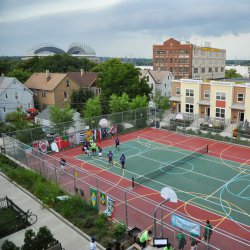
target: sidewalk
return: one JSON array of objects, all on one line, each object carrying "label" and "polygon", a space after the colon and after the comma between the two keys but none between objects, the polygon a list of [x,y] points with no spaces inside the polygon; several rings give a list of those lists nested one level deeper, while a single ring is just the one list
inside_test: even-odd
[{"label": "sidewalk", "polygon": [[[3,242],[7,239],[13,242],[20,247],[23,243],[25,231],[29,228],[33,229],[36,233],[41,226],[47,226],[51,231],[54,237],[61,243],[62,247],[66,250],[89,250],[89,241],[90,237],[86,235],[73,225],[58,214],[52,210],[43,209],[41,205],[37,199],[31,194],[26,190],[22,188],[15,183],[10,182],[5,176],[0,173],[0,198],[7,196],[10,199],[23,210],[25,211],[29,210],[38,216],[38,220],[34,225],[1,239],[0,240],[0,249]],[[104,250],[104,248],[98,244],[97,249],[100,250]]]}]

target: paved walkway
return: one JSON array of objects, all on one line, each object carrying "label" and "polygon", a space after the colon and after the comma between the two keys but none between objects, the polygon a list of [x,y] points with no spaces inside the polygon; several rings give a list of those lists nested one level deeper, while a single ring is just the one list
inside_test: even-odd
[{"label": "paved walkway", "polygon": [[[7,196],[10,199],[23,210],[27,211],[28,209],[38,216],[38,221],[32,226],[31,227],[36,233],[40,227],[46,225],[51,231],[53,235],[62,245],[65,250],[89,250],[89,241],[90,237],[81,232],[78,228],[75,227],[58,214],[56,212],[45,209],[43,209],[40,202],[31,194],[16,184],[9,181],[5,176],[0,173],[0,198]],[[3,242],[7,239],[13,242],[18,246],[23,245],[24,236],[25,232],[28,228],[26,228],[4,238],[0,239],[0,249]],[[104,250],[102,246],[98,245],[97,249]]]}]

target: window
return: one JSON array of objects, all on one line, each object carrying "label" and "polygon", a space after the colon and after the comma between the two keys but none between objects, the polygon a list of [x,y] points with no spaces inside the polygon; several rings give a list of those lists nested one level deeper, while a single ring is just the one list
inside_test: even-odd
[{"label": "window", "polygon": [[222,101],[226,100],[226,93],[222,92],[216,92],[216,100],[224,100]]},{"label": "window", "polygon": [[46,97],[46,92],[44,91],[42,91],[42,97]]},{"label": "window", "polygon": [[243,102],[244,100],[244,94],[242,93],[238,93],[237,96],[237,102]]},{"label": "window", "polygon": [[209,68],[209,73],[212,73],[212,68]]},{"label": "window", "polygon": [[215,67],[215,72],[218,72],[218,67]]},{"label": "window", "polygon": [[149,81],[149,76],[146,77],[147,81]]},{"label": "window", "polygon": [[15,99],[19,99],[19,97],[18,92],[15,92]]},{"label": "window", "polygon": [[205,90],[204,93],[204,97],[205,99],[209,99],[210,97],[210,91],[209,90]]},{"label": "window", "polygon": [[70,80],[66,80],[66,85],[68,88],[70,84]]},{"label": "window", "polygon": [[189,97],[193,97],[194,95],[194,90],[190,89],[186,89],[186,96]]},{"label": "window", "polygon": [[225,109],[221,108],[216,108],[216,112],[215,116],[218,118],[225,118]]},{"label": "window", "polygon": [[4,106],[3,108],[3,112],[5,113],[6,112],[6,108]]},{"label": "window", "polygon": [[67,99],[68,98],[67,93],[68,92],[64,92],[64,99]]},{"label": "window", "polygon": [[221,72],[224,72],[224,68],[222,66],[221,68]]},{"label": "window", "polygon": [[170,63],[173,63],[173,58],[170,58]]},{"label": "window", "polygon": [[198,68],[194,68],[194,73],[198,73]]},{"label": "window", "polygon": [[186,113],[193,113],[194,112],[193,108],[194,110],[194,105],[192,104],[186,104],[186,110],[185,108]]},{"label": "window", "polygon": [[8,99],[8,93],[6,93],[5,96],[6,99]]},{"label": "window", "polygon": [[202,73],[205,73],[205,68],[202,68]]},{"label": "window", "polygon": [[165,89],[167,87],[166,83],[165,85]]},{"label": "window", "polygon": [[180,87],[179,87],[177,88],[176,89],[176,95],[180,95]]}]

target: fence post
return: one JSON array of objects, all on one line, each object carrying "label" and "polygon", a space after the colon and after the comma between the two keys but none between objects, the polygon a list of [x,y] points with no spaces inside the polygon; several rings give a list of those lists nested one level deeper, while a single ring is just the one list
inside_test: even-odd
[{"label": "fence post", "polygon": [[14,159],[16,159],[16,155],[15,148],[14,139],[12,138],[13,147]]},{"label": "fence post", "polygon": [[126,191],[124,192],[125,198],[125,213],[126,225],[128,229],[128,219],[127,206],[127,195]]},{"label": "fence post", "polygon": [[55,166],[54,167],[56,180],[57,184],[58,183],[57,170]]}]

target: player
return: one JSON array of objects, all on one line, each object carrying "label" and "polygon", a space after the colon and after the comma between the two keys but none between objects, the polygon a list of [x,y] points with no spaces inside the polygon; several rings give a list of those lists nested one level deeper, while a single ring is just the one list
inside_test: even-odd
[{"label": "player", "polygon": [[118,149],[119,151],[120,147],[120,142],[118,136],[115,140],[115,145],[116,149]]}]

